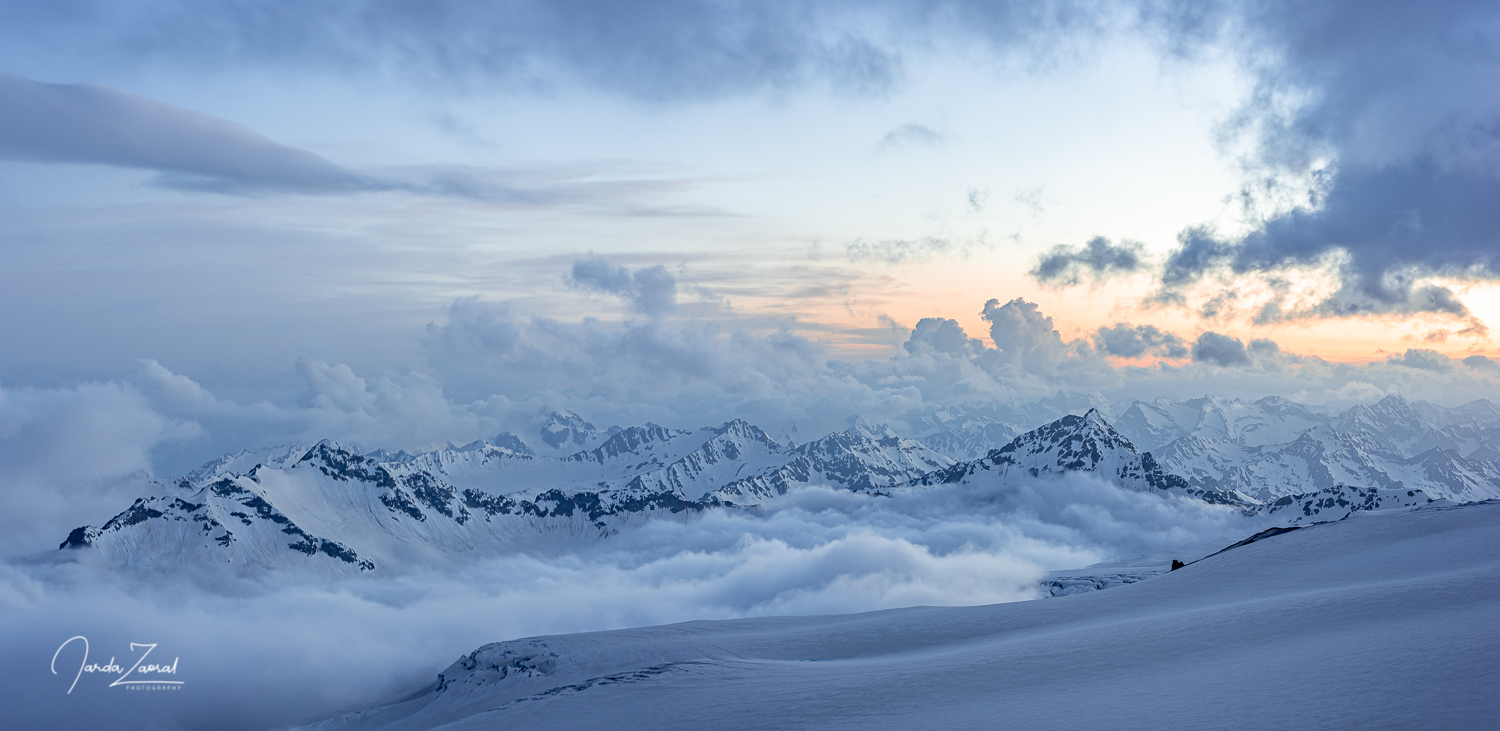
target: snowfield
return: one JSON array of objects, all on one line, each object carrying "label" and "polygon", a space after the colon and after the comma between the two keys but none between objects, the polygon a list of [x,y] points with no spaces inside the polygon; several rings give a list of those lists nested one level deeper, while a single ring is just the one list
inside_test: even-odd
[{"label": "snowfield", "polygon": [[390,729],[780,729],[1045,728],[1049,729],[1496,728],[1500,708],[1500,504],[1357,513],[1342,521],[1312,526],[1213,555],[1188,567],[1105,590],[1028,602],[968,607],[920,607],[848,615],[705,621],[617,631],[524,639],[487,645],[453,663],[429,686],[391,704],[306,727],[326,731]]}]

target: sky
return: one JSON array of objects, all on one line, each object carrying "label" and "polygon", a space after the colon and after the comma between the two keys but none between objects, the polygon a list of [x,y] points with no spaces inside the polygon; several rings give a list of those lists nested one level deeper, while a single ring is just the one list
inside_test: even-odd
[{"label": "sky", "polygon": [[1500,313],[1497,12],[1490,3],[970,2],[346,2],[277,7],[237,2],[96,2],[0,3],[0,348],[0,394],[13,450],[82,438],[37,416],[58,403],[111,416],[138,455],[110,467],[174,473],[227,451],[328,436],[372,447],[419,448],[529,429],[545,411],[567,407],[603,424],[655,421],[691,427],[745,415],[776,431],[827,432],[854,415],[901,424],[951,403],[1005,405],[1066,393],[1074,404],[1167,397],[1283,395],[1332,408],[1394,392],[1451,405],[1496,393],[1500,353],[1489,327]]},{"label": "sky", "polygon": [[[1263,527],[1224,508],[1126,491],[1082,476],[991,495],[943,491],[880,499],[812,487],[756,515],[721,511],[639,524],[606,541],[534,546],[362,580],[290,576],[206,586],[166,571],[143,578],[56,557],[68,529],[103,523],[140,496],[144,485],[238,450],[326,438],[362,448],[425,449],[513,432],[531,440],[550,412],[569,408],[601,427],[648,422],[691,429],[743,417],[782,441],[807,442],[863,419],[920,438],[938,410],[960,407],[1029,429],[1058,414],[1099,407],[1111,418],[1136,399],[1282,396],[1332,412],[1394,394],[1451,406],[1500,394],[1500,31],[1495,2],[875,0],[866,2],[351,0],[269,4],[230,0],[0,0],[0,514],[0,645],[14,662],[0,675],[0,708],[30,714],[18,726],[265,728],[313,720],[421,686],[462,652],[509,637],[699,619],[1028,599],[1047,570],[1220,547]],[[110,694],[96,683],[71,702],[43,666],[58,642],[82,632],[106,655],[152,636],[192,669],[190,694]]]}]

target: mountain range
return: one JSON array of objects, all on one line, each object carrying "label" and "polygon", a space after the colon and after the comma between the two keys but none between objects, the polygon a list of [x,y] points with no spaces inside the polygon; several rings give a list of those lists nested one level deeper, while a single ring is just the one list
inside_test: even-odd
[{"label": "mountain range", "polygon": [[796,446],[740,419],[691,431],[649,424],[602,430],[569,411],[550,415],[531,444],[514,434],[419,453],[364,451],[327,441],[225,455],[174,481],[164,481],[102,525],[77,527],[59,548],[86,551],[112,564],[143,569],[186,562],[250,571],[295,565],[336,572],[364,572],[424,550],[459,553],[541,536],[605,536],[631,520],[717,508],[751,510],[798,489],[821,486],[879,495],[944,485],[999,485],[1072,473],[1091,473],[1122,488],[1200,500],[1291,524],[1340,518],[1351,511],[1420,506],[1439,500],[1464,502],[1500,496],[1500,409],[1484,400],[1449,409],[1394,396],[1332,416],[1278,397],[1249,402],[1212,398],[1134,403],[1111,424],[1099,410],[1070,414],[996,444],[977,457],[978,445],[1015,430],[1006,423],[954,408],[914,423],[929,432],[920,439],[900,435],[887,426],[863,423]]}]

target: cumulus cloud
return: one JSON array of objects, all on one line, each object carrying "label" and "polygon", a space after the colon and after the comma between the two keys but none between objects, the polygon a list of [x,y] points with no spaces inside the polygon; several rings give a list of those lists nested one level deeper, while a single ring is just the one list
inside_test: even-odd
[{"label": "cumulus cloud", "polygon": [[1500,363],[1487,356],[1481,355],[1473,355],[1465,358],[1461,361],[1464,365],[1477,371],[1486,371],[1500,373]]},{"label": "cumulus cloud", "polygon": [[1143,268],[1142,244],[1126,240],[1116,245],[1103,236],[1094,238],[1081,247],[1061,245],[1055,246],[1040,257],[1037,264],[1028,274],[1043,284],[1066,286],[1080,284],[1085,278],[1098,281],[1114,276],[1130,274]]},{"label": "cumulus cloud", "polygon": [[[570,409],[601,426],[652,422],[691,429],[742,417],[775,434],[797,434],[798,441],[846,428],[849,417],[861,417],[921,437],[932,413],[956,405],[1028,428],[1072,411],[1167,395],[1188,398],[1210,393],[1255,398],[1274,393],[1322,403],[1347,382],[1363,382],[1385,391],[1455,403],[1485,395],[1489,382],[1482,371],[1464,367],[1430,379],[1399,363],[1383,361],[1368,366],[1334,364],[1285,352],[1269,339],[1242,340],[1207,331],[1190,344],[1153,326],[1119,323],[1068,341],[1040,306],[1022,299],[985,303],[986,339],[971,337],[955,319],[925,317],[903,333],[902,347],[889,357],[850,362],[830,359],[826,343],[794,322],[770,323],[719,311],[668,318],[556,320],[533,315],[517,304],[466,298],[455,301],[426,328],[423,367],[399,373],[366,374],[337,363],[306,359],[296,366],[304,387],[293,404],[239,404],[214,396],[189,379],[149,363],[137,377],[140,389],[164,415],[201,424],[209,435],[157,447],[153,454],[181,469],[240,448],[328,437],[376,448],[408,449],[468,441],[506,431],[534,435],[538,416],[556,409]],[[621,306],[633,309],[639,271],[607,263],[579,273],[595,290],[622,292]],[[1116,367],[1105,356],[1132,358],[1147,354],[1173,359],[1190,356],[1187,363]]]},{"label": "cumulus cloud", "polygon": [[1200,334],[1192,345],[1191,354],[1194,362],[1211,364],[1223,367],[1246,366],[1251,364],[1250,355],[1243,342],[1236,338],[1209,331]]},{"label": "cumulus cloud", "polygon": [[956,357],[967,357],[982,353],[985,347],[981,341],[969,337],[956,320],[941,318],[922,318],[911,331],[908,340],[901,346],[909,353],[915,354],[921,352],[943,353]]},{"label": "cumulus cloud", "polygon": [[1183,358],[1189,354],[1187,346],[1179,336],[1173,333],[1163,331],[1152,325],[1132,325],[1125,323],[1117,323],[1111,326],[1101,327],[1094,336],[1096,347],[1100,350],[1111,355],[1127,358],[1133,358],[1150,355],[1172,358]]},{"label": "cumulus cloud", "polygon": [[677,302],[676,279],[661,264],[632,271],[598,256],[587,259],[575,261],[572,266],[569,281],[578,288],[615,295],[627,301],[633,310],[651,317],[658,317],[674,312]]},{"label": "cumulus cloud", "polygon": [[996,298],[985,303],[981,317],[990,323],[989,332],[992,341],[1002,357],[1010,363],[1032,372],[1044,371],[1068,356],[1068,348],[1055,328],[1051,318],[1042,313],[1039,306],[1017,297],[1002,306]]},{"label": "cumulus cloud", "polygon": [[350,172],[312,153],[278,144],[241,125],[108,87],[94,84],[45,84],[0,72],[0,156],[16,160],[101,164],[158,171],[157,182],[168,187],[235,192],[286,191],[310,193],[341,192],[379,187],[374,181]]},{"label": "cumulus cloud", "polygon": [[[332,438],[368,448],[424,449],[512,432],[533,438],[544,413],[567,408],[602,426],[657,423],[690,429],[743,417],[776,435],[793,434],[800,441],[843,429],[856,416],[916,437],[930,433],[933,413],[955,406],[1026,428],[1087,408],[1122,409],[1134,398],[1284,395],[1318,403],[1353,397],[1339,390],[1352,381],[1443,403],[1459,403],[1490,394],[1494,384],[1481,365],[1438,372],[1408,367],[1404,358],[1365,365],[1336,364],[1288,353],[1269,340],[1203,333],[1191,344],[1154,326],[1119,323],[1068,341],[1040,306],[1022,299],[988,301],[982,313],[988,337],[971,337],[955,319],[924,318],[900,334],[905,340],[893,355],[858,361],[830,359],[826,342],[794,321],[770,322],[718,310],[655,318],[589,318],[570,322],[536,316],[517,303],[462,297],[429,324],[421,343],[425,362],[397,372],[365,373],[344,364],[304,357],[289,375],[302,385],[284,400],[237,403],[154,361],[145,361],[129,381],[151,410],[172,423],[196,424],[198,431],[148,446],[148,461],[161,475],[179,474],[220,454],[288,442]],[[630,269],[608,262],[579,272],[594,290],[624,293],[606,306],[637,312],[638,274],[653,267]],[[1186,350],[1187,362],[1114,366],[1105,356],[1181,358]]]},{"label": "cumulus cloud", "polygon": [[[210,387],[161,363],[146,361],[120,381],[145,412],[165,425],[165,436],[130,447],[144,455],[140,464],[163,476],[177,475],[224,453],[328,437],[367,448],[424,449],[512,432],[533,440],[544,413],[568,408],[600,426],[654,423],[690,429],[742,417],[777,435],[793,434],[799,442],[845,428],[854,416],[918,437],[932,432],[933,414],[953,406],[1026,428],[1095,406],[1117,413],[1135,398],[1284,395],[1321,403],[1342,398],[1340,388],[1352,381],[1449,405],[1493,394],[1493,379],[1481,365],[1437,372],[1412,368],[1403,359],[1362,365],[1333,363],[1287,353],[1268,340],[1241,341],[1209,332],[1190,344],[1152,326],[1118,323],[1069,341],[1040,306],[1022,299],[991,300],[980,313],[987,331],[972,338],[956,320],[929,317],[884,338],[903,345],[887,356],[855,361],[832,360],[820,329],[717,309],[694,310],[671,317],[618,318],[608,315],[649,309],[650,292],[671,293],[665,282],[652,291],[651,266],[628,269],[608,261],[580,267],[577,278],[590,284],[559,292],[560,297],[595,291],[620,293],[598,301],[603,317],[563,321],[535,315],[524,304],[464,297],[453,302],[425,329],[419,362],[395,371],[367,372],[347,364],[310,357],[288,364],[285,391],[258,395]],[[1106,356],[1180,358],[1186,348],[1188,361],[1116,366]]]},{"label": "cumulus cloud", "polygon": [[[1072,476],[1000,486],[944,487],[883,498],[812,487],[758,513],[725,510],[626,524],[610,538],[557,542],[540,532],[494,553],[418,560],[384,576],[332,579],[284,572],[273,582],[218,582],[154,575],[149,589],[127,573],[98,570],[87,564],[0,566],[0,645],[9,657],[41,660],[12,663],[0,675],[0,700],[23,725],[74,725],[134,729],[170,727],[265,728],[307,722],[426,685],[453,659],[486,642],[536,635],[729,617],[850,612],[902,606],[973,604],[1032,599],[1045,571],[1146,555],[1167,558],[1215,549],[1257,530],[1260,524],[1225,508],[1122,490],[1088,476]],[[47,660],[65,638],[87,634],[96,655],[125,657],[127,642],[157,642],[162,655],[181,658],[178,679],[188,684],[173,703],[145,703],[85,676],[72,696],[62,695],[67,683],[45,671]]]},{"label": "cumulus cloud", "polygon": [[1393,364],[1415,369],[1439,372],[1446,372],[1455,369],[1451,358],[1435,351],[1428,349],[1409,349],[1402,354],[1390,356],[1387,361]]}]

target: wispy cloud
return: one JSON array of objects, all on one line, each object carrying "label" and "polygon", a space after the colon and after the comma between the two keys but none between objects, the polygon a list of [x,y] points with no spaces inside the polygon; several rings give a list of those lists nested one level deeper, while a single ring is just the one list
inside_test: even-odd
[{"label": "wispy cloud", "polygon": [[[876,146],[877,150],[883,151],[915,146],[934,147],[942,145],[945,140],[945,136],[925,125],[910,123],[895,128],[886,133],[879,141]],[[971,204],[974,200],[974,196],[970,195]]]}]

